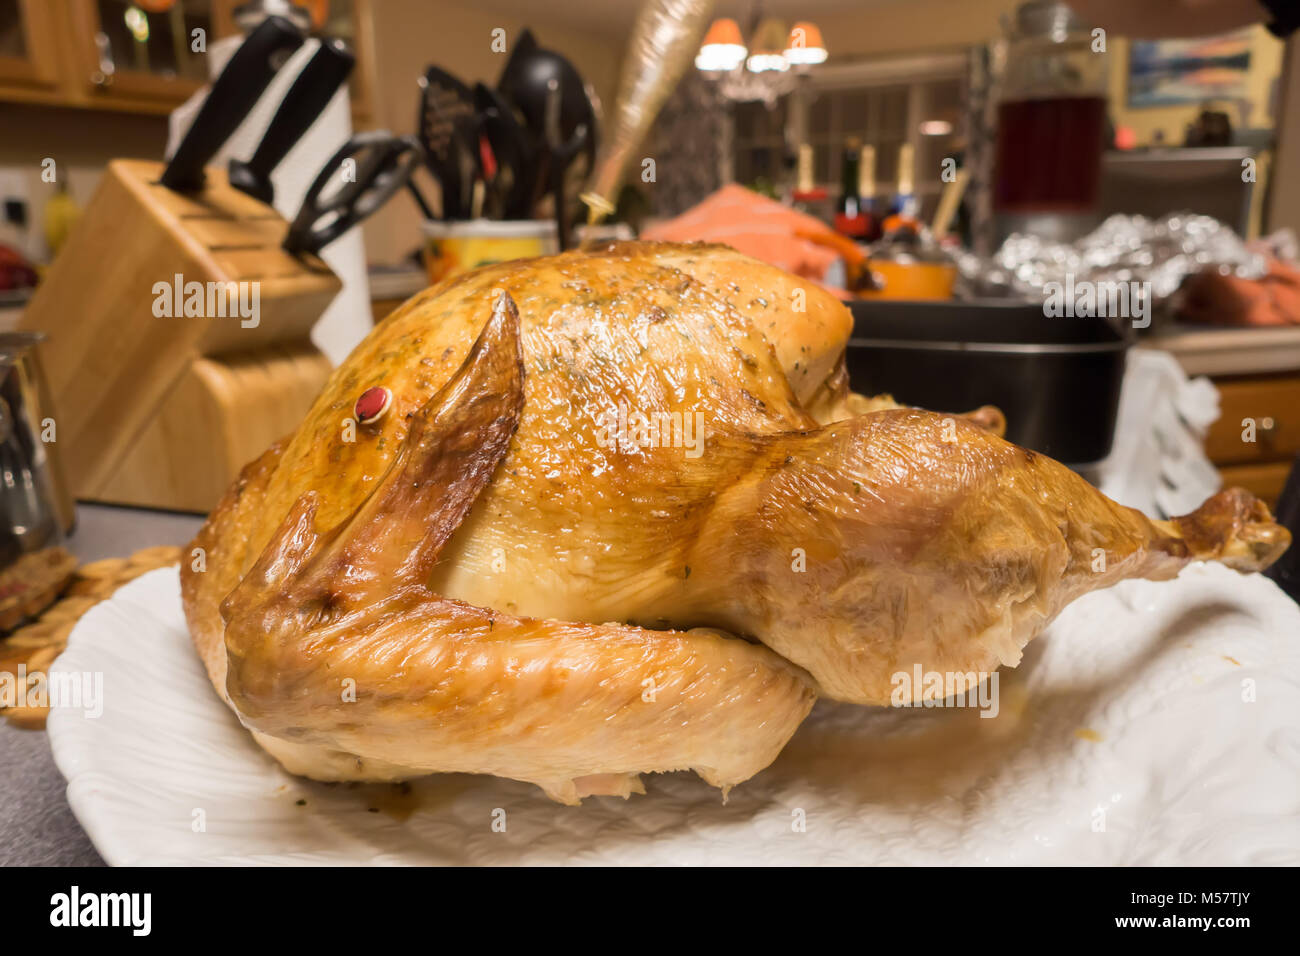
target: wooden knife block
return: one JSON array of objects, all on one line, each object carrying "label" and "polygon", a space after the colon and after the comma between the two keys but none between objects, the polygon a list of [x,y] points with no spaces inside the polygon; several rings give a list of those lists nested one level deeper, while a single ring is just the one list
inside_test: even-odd
[{"label": "wooden knife block", "polygon": [[[40,352],[55,406],[57,444],[69,482],[77,498],[188,511],[210,511],[244,464],[295,428],[328,378],[331,363],[310,343],[309,332],[342,283],[316,256],[293,257],[280,248],[288,224],[270,207],[230,187],[223,170],[209,169],[204,190],[184,196],[158,185],[162,164],[143,161],[111,161],[95,193],[23,315],[19,326],[48,333]],[[258,283],[260,313],[256,327],[245,327],[236,307],[225,317],[155,316],[156,282],[173,286],[178,274],[188,283]]]}]

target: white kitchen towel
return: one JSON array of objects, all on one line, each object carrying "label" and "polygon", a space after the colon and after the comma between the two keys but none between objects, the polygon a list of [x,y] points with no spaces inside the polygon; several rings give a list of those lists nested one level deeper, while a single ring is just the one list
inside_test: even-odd
[{"label": "white kitchen towel", "polygon": [[1219,416],[1218,392],[1204,376],[1189,380],[1172,354],[1154,349],[1136,348],[1129,350],[1112,452],[1100,467],[1098,487],[1111,498],[1156,518],[1190,513],[1219,488],[1221,480],[1202,449],[1205,431]]}]

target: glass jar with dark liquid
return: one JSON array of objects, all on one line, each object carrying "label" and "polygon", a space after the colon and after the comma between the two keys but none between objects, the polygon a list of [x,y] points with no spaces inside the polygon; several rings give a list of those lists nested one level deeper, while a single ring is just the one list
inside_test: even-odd
[{"label": "glass jar with dark liquid", "polygon": [[1013,231],[1030,232],[1050,238],[1072,240],[1095,226],[1106,121],[1106,58],[1103,39],[1094,36],[1065,4],[1035,0],[1018,7],[1007,44],[1006,63],[999,100],[993,203],[1003,237]]}]

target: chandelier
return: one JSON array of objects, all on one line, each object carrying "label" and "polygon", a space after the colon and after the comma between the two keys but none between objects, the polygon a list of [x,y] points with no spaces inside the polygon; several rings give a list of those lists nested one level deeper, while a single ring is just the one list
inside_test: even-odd
[{"label": "chandelier", "polygon": [[757,23],[747,47],[737,22],[730,18],[719,18],[711,24],[695,60],[696,68],[718,84],[719,92],[726,98],[738,102],[759,101],[770,107],[779,97],[793,90],[799,75],[808,72],[811,66],[826,61],[827,54],[819,28],[811,22],[800,21],[787,31],[783,22],[777,18],[756,18]]}]

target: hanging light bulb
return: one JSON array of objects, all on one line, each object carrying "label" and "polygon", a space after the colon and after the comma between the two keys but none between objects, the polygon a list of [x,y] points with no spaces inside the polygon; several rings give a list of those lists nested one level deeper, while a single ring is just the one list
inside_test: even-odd
[{"label": "hanging light bulb", "polygon": [[702,71],[729,72],[742,64],[745,60],[747,53],[738,24],[732,18],[721,18],[713,21],[695,59],[695,66]]},{"label": "hanging light bulb", "polygon": [[820,29],[813,23],[806,21],[796,22],[791,29],[784,54],[787,61],[793,65],[810,65],[824,63],[828,56]]},{"label": "hanging light bulb", "polygon": [[751,72],[759,73],[769,71],[783,72],[789,69],[790,64],[784,53],[787,36],[784,24],[775,18],[766,18],[760,22],[753,38],[753,50],[745,63]]},{"label": "hanging light bulb", "polygon": [[150,31],[148,17],[139,7],[133,5],[128,7],[124,13],[124,23],[136,42],[143,44],[148,42]]}]

